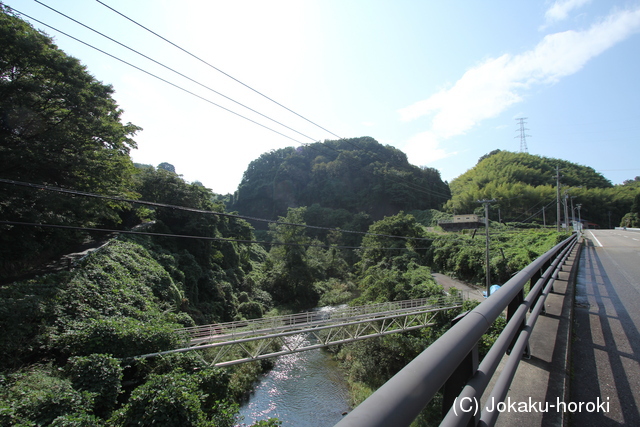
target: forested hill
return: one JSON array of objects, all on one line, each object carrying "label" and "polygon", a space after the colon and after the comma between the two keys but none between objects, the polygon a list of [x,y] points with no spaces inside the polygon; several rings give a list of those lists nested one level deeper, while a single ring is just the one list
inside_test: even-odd
[{"label": "forested hill", "polygon": [[583,186],[591,188],[607,188],[612,187],[612,183],[591,167],[580,165],[564,160],[523,153],[496,150],[480,158],[476,166],[452,181],[451,186],[454,192],[462,191],[469,185],[480,187],[489,183],[493,185],[500,185],[506,183],[521,183],[534,186],[556,184],[556,167],[560,167],[563,184],[570,186]]},{"label": "forested hill", "polygon": [[449,189],[436,169],[410,165],[404,152],[390,146],[381,144],[369,137],[329,140],[296,148],[289,147],[265,153],[249,164],[230,206],[242,214],[273,219],[287,214],[287,208],[292,207],[319,205],[324,208],[343,209],[353,214],[364,212],[376,219],[405,210],[440,208],[450,197]]},{"label": "forested hill", "polygon": [[555,222],[555,201],[557,196],[556,179],[556,167],[560,168],[560,181],[562,197],[575,198],[575,203],[583,204],[582,217],[603,225],[607,224],[610,214],[616,224],[628,210],[633,198],[634,189],[630,186],[615,186],[591,167],[579,165],[568,161],[529,154],[495,150],[479,159],[475,166],[449,183],[453,197],[447,202],[446,209],[461,213],[469,213],[479,208],[478,200],[493,199],[497,202],[492,206],[495,210],[500,209],[503,220],[520,221],[528,220],[532,216],[542,222],[542,209],[546,204],[549,208],[546,212],[546,218],[549,223]]}]

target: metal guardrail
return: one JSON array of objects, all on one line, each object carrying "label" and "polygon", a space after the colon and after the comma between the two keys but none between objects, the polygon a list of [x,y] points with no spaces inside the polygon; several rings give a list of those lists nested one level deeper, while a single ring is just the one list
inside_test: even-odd
[{"label": "metal guardrail", "polygon": [[[562,266],[578,241],[576,233],[541,256],[521,271],[487,299],[463,317],[435,342],[338,423],[335,427],[409,426],[440,389],[443,389],[443,412],[448,411],[440,425],[447,426],[494,426],[499,412],[468,410],[471,402],[477,408],[487,408],[479,403],[503,356],[508,352],[515,357],[509,357],[488,399],[498,403],[504,400],[522,355],[528,352],[528,339],[539,315],[543,310],[546,297],[551,290]],[[507,310],[507,325],[480,364],[478,364],[477,342],[504,310]],[[524,287],[530,280],[532,288],[525,298]],[[530,309],[532,314],[526,316]]]}]

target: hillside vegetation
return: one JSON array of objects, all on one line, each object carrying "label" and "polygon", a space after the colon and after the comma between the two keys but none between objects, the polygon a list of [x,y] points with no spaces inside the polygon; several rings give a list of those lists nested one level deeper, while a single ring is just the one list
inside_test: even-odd
[{"label": "hillside vegetation", "polygon": [[[475,166],[450,183],[452,197],[445,205],[445,209],[451,212],[468,213],[477,211],[482,208],[477,201],[494,199],[496,203],[492,204],[492,219],[497,219],[499,210],[502,221],[543,223],[545,216],[547,224],[555,224],[557,191],[556,182],[556,167],[560,168],[561,200],[567,193],[569,203],[582,204],[581,217],[602,227],[608,227],[610,220],[613,226],[619,225],[623,216],[630,212],[634,198],[638,192],[638,187],[630,184],[614,186],[593,168],[562,160],[523,153],[518,153],[496,150],[481,158]],[[569,216],[573,215],[569,206]]]},{"label": "hillside vegetation", "polygon": [[250,163],[234,196],[230,208],[246,215],[272,219],[286,215],[288,208],[318,205],[323,208],[340,210],[345,218],[363,212],[376,220],[403,210],[437,209],[450,198],[448,186],[441,180],[440,173],[432,168],[420,168],[409,164],[404,153],[390,146],[383,146],[369,136],[342,140],[320,142],[296,148],[290,147],[265,153]]}]

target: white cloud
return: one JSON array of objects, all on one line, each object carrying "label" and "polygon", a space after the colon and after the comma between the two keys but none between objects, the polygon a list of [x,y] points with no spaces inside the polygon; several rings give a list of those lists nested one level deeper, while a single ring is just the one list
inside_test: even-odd
[{"label": "white cloud", "polygon": [[444,149],[440,147],[439,137],[429,130],[412,136],[402,148],[407,155],[410,163],[422,165],[446,158],[458,153],[456,152],[448,152]]},{"label": "white cloud", "polygon": [[545,13],[546,22],[549,23],[561,21],[567,18],[569,14],[572,10],[576,9],[590,2],[592,0],[557,0]]},{"label": "white cloud", "polygon": [[489,59],[467,71],[451,88],[443,90],[426,99],[404,108],[399,111],[402,120],[409,121],[425,116],[433,116],[429,131],[416,136],[411,140],[429,140],[427,152],[443,154],[443,150],[437,149],[438,141],[458,135],[462,135],[483,120],[497,116],[510,106],[522,100],[528,89],[535,85],[552,84],[564,77],[576,73],[591,59],[640,30],[640,9],[616,12],[584,31],[568,31],[547,35],[534,49],[514,56],[506,54],[496,58]]}]

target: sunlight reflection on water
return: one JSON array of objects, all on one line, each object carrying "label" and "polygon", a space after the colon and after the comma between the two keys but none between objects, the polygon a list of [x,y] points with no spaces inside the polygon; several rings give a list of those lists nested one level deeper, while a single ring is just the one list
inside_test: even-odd
[{"label": "sunlight reflection on water", "polygon": [[[342,413],[350,409],[348,405],[349,396],[344,376],[335,362],[323,350],[318,349],[281,356],[277,359],[274,368],[264,376],[256,387],[248,402],[240,408],[241,426],[250,425],[257,420],[276,417],[281,420],[283,426],[310,427],[334,426],[342,417]],[[290,340],[308,340],[304,335],[297,335],[286,338]]]}]

